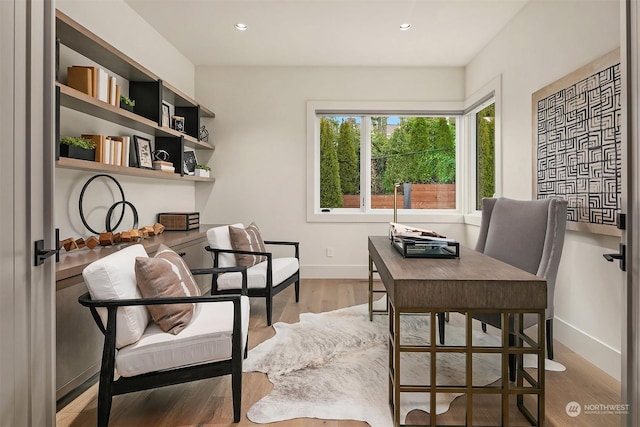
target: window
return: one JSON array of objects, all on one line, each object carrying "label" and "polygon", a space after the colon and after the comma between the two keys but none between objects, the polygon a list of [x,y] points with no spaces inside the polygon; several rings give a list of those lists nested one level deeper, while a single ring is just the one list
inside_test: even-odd
[{"label": "window", "polygon": [[492,197],[496,194],[495,163],[495,102],[491,101],[490,105],[483,106],[474,112],[475,131],[476,173],[476,185],[475,210],[482,210],[482,198],[487,197]]},{"label": "window", "polygon": [[[458,169],[458,133],[462,113],[460,108],[437,109],[438,114],[423,110],[356,110],[320,108],[315,104],[325,104],[320,102],[308,106],[309,138],[313,142],[312,155],[309,160],[313,172],[308,187],[312,196],[308,217],[319,214],[325,214],[311,220],[333,220],[341,214],[347,215],[366,214],[371,218],[379,214],[378,220],[389,220],[395,202],[400,210],[420,212],[436,211],[455,212],[459,209],[456,188]],[[458,108],[460,103],[450,103]]]},{"label": "window", "polygon": [[307,101],[307,220],[313,222],[386,222],[391,220],[395,200],[401,222],[419,222],[468,223],[478,225],[482,197],[492,197],[501,194],[500,75],[463,102],[381,102]]}]

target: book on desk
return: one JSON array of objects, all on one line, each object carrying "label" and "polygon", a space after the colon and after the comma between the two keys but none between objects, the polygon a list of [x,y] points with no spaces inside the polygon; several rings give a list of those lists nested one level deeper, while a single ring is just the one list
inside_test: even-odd
[{"label": "book on desk", "polygon": [[458,242],[453,239],[447,238],[433,231],[404,226],[405,225],[394,223],[390,223],[390,237],[392,246],[405,258],[459,258],[460,249]]}]

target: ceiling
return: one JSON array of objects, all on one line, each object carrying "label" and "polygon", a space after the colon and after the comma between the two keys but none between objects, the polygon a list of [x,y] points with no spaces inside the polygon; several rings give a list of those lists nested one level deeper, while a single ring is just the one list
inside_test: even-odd
[{"label": "ceiling", "polygon": [[[468,64],[475,56],[525,4],[528,0],[179,0],[124,0],[163,36],[196,65],[231,66],[463,66]],[[240,21],[248,26],[247,31],[238,31],[233,27]],[[401,32],[399,25],[406,22],[411,24],[410,30]]]}]

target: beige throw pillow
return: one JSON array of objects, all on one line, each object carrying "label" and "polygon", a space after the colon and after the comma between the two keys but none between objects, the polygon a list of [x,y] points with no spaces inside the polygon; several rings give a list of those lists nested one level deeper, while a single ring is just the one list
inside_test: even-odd
[{"label": "beige throw pillow", "polygon": [[[229,232],[232,249],[237,250],[266,252],[265,246],[258,227],[255,223],[252,223],[245,228],[233,226],[229,226]],[[235,254],[237,265],[249,267],[258,264],[267,260],[268,257],[261,255]]]},{"label": "beige throw pillow", "polygon": [[[136,258],[135,271],[138,288],[144,298],[159,298],[193,296],[200,296],[200,290],[184,260],[175,252],[166,246],[161,244],[154,258]],[[195,308],[195,304],[165,304],[161,305],[151,305],[147,307],[155,323],[164,331],[175,335],[187,326],[191,319]]]}]

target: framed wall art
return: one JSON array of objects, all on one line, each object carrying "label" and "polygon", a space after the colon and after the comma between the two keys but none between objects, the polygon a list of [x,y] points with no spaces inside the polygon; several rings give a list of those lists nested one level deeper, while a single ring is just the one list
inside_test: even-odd
[{"label": "framed wall art", "polygon": [[153,169],[152,156],[151,141],[148,139],[140,136],[134,135],[134,144],[139,168]]},{"label": "framed wall art", "polygon": [[616,226],[616,217],[620,210],[622,165],[621,154],[621,75],[619,50],[615,50],[534,93],[532,97],[533,126],[534,198],[562,197],[568,201],[567,229],[610,235],[621,235]]}]

